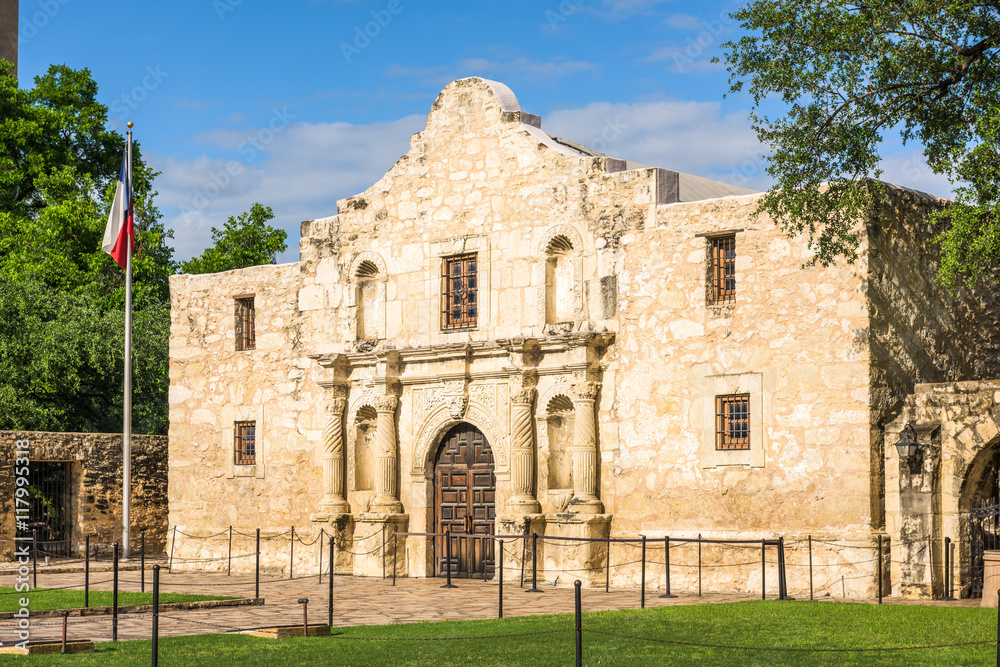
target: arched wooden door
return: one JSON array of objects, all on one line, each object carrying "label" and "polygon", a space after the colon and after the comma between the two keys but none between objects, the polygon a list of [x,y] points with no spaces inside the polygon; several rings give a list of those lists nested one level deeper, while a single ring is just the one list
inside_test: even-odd
[{"label": "arched wooden door", "polygon": [[493,455],[488,442],[481,431],[469,424],[461,424],[451,429],[442,440],[435,461],[435,487],[436,533],[452,532],[450,562],[444,536],[435,539],[436,573],[444,576],[450,567],[452,575],[490,579],[493,575],[493,540],[483,538],[494,534],[495,516],[495,483]]}]

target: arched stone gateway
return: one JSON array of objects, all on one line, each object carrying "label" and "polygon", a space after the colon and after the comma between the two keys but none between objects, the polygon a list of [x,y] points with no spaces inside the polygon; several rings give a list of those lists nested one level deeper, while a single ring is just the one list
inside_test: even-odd
[{"label": "arched stone gateway", "polygon": [[453,576],[492,578],[494,569],[493,540],[484,538],[495,533],[495,517],[496,483],[493,454],[487,439],[479,429],[469,423],[460,423],[449,430],[441,440],[434,462],[435,533],[451,532],[451,559],[449,560],[446,539],[438,536],[435,541],[435,573],[445,575],[450,567]]}]

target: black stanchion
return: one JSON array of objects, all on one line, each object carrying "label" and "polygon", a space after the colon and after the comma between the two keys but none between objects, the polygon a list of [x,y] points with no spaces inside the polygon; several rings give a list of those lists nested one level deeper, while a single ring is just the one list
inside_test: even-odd
[{"label": "black stanchion", "polygon": [[944,542],[944,579],[943,594],[942,600],[953,600],[951,582],[951,541],[950,537],[945,537]]},{"label": "black stanchion", "polygon": [[877,560],[876,558],[878,574],[878,602],[881,606],[883,602],[883,573],[882,550],[882,535],[880,534],[877,538]]},{"label": "black stanchion", "polygon": [[[396,586],[396,581],[398,546],[398,535],[394,532],[393,536],[394,546],[393,562],[392,577],[392,586]],[[485,579],[485,573],[484,575],[484,581]]]},{"label": "black stanchion", "polygon": [[779,600],[793,600],[788,594],[787,585],[787,573],[784,546],[783,536],[778,537],[778,552],[779,574]]},{"label": "black stanchion", "polygon": [[670,540],[669,536],[664,536],[665,562],[665,593],[658,597],[663,598],[675,598],[678,596],[671,594],[670,569]]},{"label": "black stanchion", "polygon": [[577,667],[582,667],[583,662],[582,641],[582,614],[581,591],[582,582],[576,579],[574,583],[575,605],[575,663]]},{"label": "black stanchion", "polygon": [[172,573],[172,558],[173,560],[175,542],[176,540],[177,527],[176,524],[172,532],[170,555],[168,564],[168,568]]},{"label": "black stanchion", "polygon": [[609,534],[607,539],[606,556],[606,581],[605,592],[608,593],[610,586],[610,577],[611,555],[611,539]]},{"label": "black stanchion", "polygon": [[141,580],[141,592],[145,592],[145,535],[146,531],[141,529],[140,534],[141,539],[140,558]]},{"label": "black stanchion", "polygon": [[294,542],[295,538],[294,527],[293,525],[290,532],[291,536],[290,541],[290,557],[289,578],[293,580],[294,554]]},{"label": "black stanchion", "polygon": [[503,595],[504,573],[504,541],[499,539],[499,583],[498,606],[498,618],[503,619]]},{"label": "black stanchion", "polygon": [[32,529],[32,543],[33,565],[33,581],[32,588],[37,588],[37,550],[38,552],[37,544],[37,529]]},{"label": "black stanchion", "polygon": [[540,593],[544,591],[538,589],[537,584],[537,541],[538,535],[534,531],[532,534],[532,588],[526,591],[532,593]]},{"label": "black stanchion", "polygon": [[382,579],[384,580],[386,577],[386,556],[385,552],[386,548],[386,536],[385,538],[386,527],[384,523],[382,526],[382,547],[381,551],[382,569]]},{"label": "black stanchion", "polygon": [[307,611],[309,602],[308,598],[299,598],[297,602],[303,606],[303,637],[308,637],[308,613]]},{"label": "black stanchion", "polygon": [[642,534],[641,553],[641,577],[640,586],[641,592],[640,597],[640,608],[645,608],[645,592],[646,570],[646,536]]},{"label": "black stanchion", "polygon": [[231,570],[232,548],[232,540],[233,528],[231,525],[229,528],[228,550],[227,563],[227,576],[231,576]]},{"label": "black stanchion", "polygon": [[813,563],[812,542],[812,538],[809,534],[808,539],[809,570],[809,579],[810,597],[810,601],[814,601],[813,582]]},{"label": "black stanchion", "polygon": [[119,578],[119,542],[113,543],[113,607],[112,630],[112,640],[117,642],[118,634],[118,600]]},{"label": "black stanchion", "polygon": [[698,596],[702,598],[702,536],[699,532],[698,537]]},{"label": "black stanchion", "polygon": [[256,528],[256,543],[255,566],[255,598],[260,598],[259,588],[260,580],[260,529]]},{"label": "black stanchion", "polygon": [[328,600],[328,623],[331,627],[333,624],[333,586],[335,570],[335,536],[331,536],[329,543],[329,558],[330,562]]},{"label": "black stanchion", "polygon": [[450,529],[445,530],[446,554],[446,584],[440,587],[445,588],[458,588],[451,583],[452,559],[451,536]]},{"label": "black stanchion", "polygon": [[527,526],[525,532],[525,539],[521,539],[522,549],[521,559],[520,566],[520,588],[524,589],[524,581],[525,561],[526,559],[525,554],[527,546]]},{"label": "black stanchion", "polygon": [[766,540],[762,539],[761,542],[762,575],[762,600],[766,600]]},{"label": "black stanchion", "polygon": [[62,631],[61,654],[67,654],[67,627],[69,611],[67,610],[61,610],[56,613],[62,618]]},{"label": "black stanchion", "polygon": [[90,536],[89,534],[85,536],[85,575],[84,590],[85,594],[84,601],[84,608],[89,608],[89,586],[90,564]]},{"label": "black stanchion", "polygon": [[156,667],[158,662],[158,628],[159,606],[159,565],[153,565],[153,572],[152,627],[152,666]]}]

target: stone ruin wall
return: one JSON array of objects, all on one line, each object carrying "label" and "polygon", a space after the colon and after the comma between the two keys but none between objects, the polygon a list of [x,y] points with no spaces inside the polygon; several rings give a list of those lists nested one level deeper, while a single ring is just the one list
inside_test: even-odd
[{"label": "stone ruin wall", "polygon": [[[69,489],[73,551],[82,555],[86,535],[92,535],[92,545],[98,545],[105,553],[112,543],[121,539],[122,435],[118,434],[65,433],[16,431],[0,431],[0,559],[12,558],[11,538],[15,535],[14,476],[14,454],[16,441],[24,439],[30,440],[30,460],[35,461],[54,461],[71,462]],[[146,551],[151,554],[165,553],[167,527],[167,438],[163,436],[133,434],[131,438],[132,459],[131,464],[131,536],[133,553],[138,553],[141,530],[146,530]]]}]

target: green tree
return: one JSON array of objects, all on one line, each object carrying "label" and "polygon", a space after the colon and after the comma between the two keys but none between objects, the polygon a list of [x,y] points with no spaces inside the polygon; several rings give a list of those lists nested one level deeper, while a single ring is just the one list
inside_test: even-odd
[{"label": "green tree", "polygon": [[751,120],[758,136],[771,150],[768,172],[777,182],[759,203],[758,212],[770,214],[788,234],[806,233],[817,250],[816,261],[827,265],[840,256],[856,258],[859,225],[883,195],[879,151],[886,133],[899,131],[904,141],[919,141],[932,171],[946,175],[955,184],[956,202],[935,213],[941,256],[938,280],[951,289],[980,282],[1000,284],[1000,56],[1000,4],[952,0],[822,2],[818,0],[755,0],[733,14],[748,34],[725,45],[732,93],[746,89],[755,101]]},{"label": "green tree", "polygon": [[[0,429],[115,431],[121,429],[123,401],[124,273],[100,246],[125,144],[123,137],[105,130],[108,109],[96,102],[97,87],[88,71],[53,65],[31,90],[19,90],[13,77],[0,75],[0,264],[0,366],[7,370],[0,375]],[[163,227],[153,200],[152,182],[156,174],[144,165],[138,143],[133,150],[137,240],[133,266],[133,423],[135,432],[166,433],[167,421],[169,303],[168,276],[176,271],[168,241],[172,234]]]},{"label": "green tree", "polygon": [[241,213],[238,217],[230,217],[222,230],[212,227],[213,246],[205,251],[201,256],[180,263],[180,271],[184,273],[197,274],[213,273],[254,266],[275,263],[277,254],[285,250],[287,234],[284,230],[274,228],[267,224],[274,216],[271,208],[255,202],[249,211]]}]

